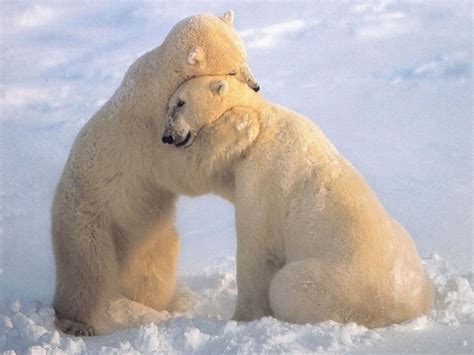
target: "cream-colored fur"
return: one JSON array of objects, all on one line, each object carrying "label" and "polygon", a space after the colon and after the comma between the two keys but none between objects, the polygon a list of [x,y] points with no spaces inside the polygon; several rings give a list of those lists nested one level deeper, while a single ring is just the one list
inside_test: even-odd
[{"label": "cream-colored fur", "polygon": [[[235,205],[237,233],[237,273],[238,295],[234,319],[247,321],[268,315],[294,323],[318,322],[331,319],[340,322],[352,321],[371,327],[378,327],[417,316],[429,309],[432,304],[432,288],[426,276],[419,256],[409,234],[398,222],[391,218],[367,183],[347,159],[341,156],[319,128],[308,119],[283,107],[267,103],[262,97],[231,77],[214,77],[195,78],[184,83],[171,98],[165,131],[169,134],[180,137],[191,131],[191,138],[185,146],[179,149],[189,162],[208,160],[213,163],[196,172],[217,181],[228,181],[227,190],[222,183],[213,190],[232,200]],[[199,164],[190,164],[190,168],[199,170]],[[185,102],[181,107],[176,108],[177,102]],[[216,163],[215,156],[223,157]]]},{"label": "cream-colored fur", "polygon": [[176,156],[177,150],[160,142],[168,101],[180,84],[186,80],[199,75],[233,74],[236,78],[258,91],[258,86],[247,66],[245,48],[232,27],[233,15],[230,11],[221,18],[208,14],[197,15],[183,20],[174,27],[161,45],[140,57],[128,70],[122,83],[111,99],[91,118],[76,138],[57,188],[52,209],[52,231],[56,262],[57,276],[54,304],[59,328],[66,332],[78,335],[89,335],[107,331],[103,317],[108,301],[123,294],[132,300],[160,310],[165,308],[174,294],[176,265],[179,248],[178,236],[175,227],[175,203],[177,195],[186,191],[180,187],[194,184],[181,171],[185,168]]}]

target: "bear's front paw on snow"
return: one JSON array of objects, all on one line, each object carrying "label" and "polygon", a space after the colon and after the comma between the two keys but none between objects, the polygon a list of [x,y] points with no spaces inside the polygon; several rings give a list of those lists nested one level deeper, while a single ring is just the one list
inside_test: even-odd
[{"label": "bear's front paw on snow", "polygon": [[82,322],[73,321],[68,319],[56,319],[56,325],[59,329],[65,333],[70,334],[76,336],[93,336],[97,335],[94,327]]},{"label": "bear's front paw on snow", "polygon": [[259,319],[268,316],[272,316],[272,310],[268,307],[260,307],[248,305],[245,307],[237,307],[231,319],[237,321],[242,321],[247,322]]}]

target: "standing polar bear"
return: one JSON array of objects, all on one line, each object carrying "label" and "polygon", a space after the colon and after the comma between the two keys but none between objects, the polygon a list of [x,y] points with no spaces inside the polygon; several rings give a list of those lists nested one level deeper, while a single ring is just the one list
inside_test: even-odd
[{"label": "standing polar bear", "polygon": [[[247,321],[268,315],[293,323],[317,322],[331,319],[340,322],[353,321],[369,327],[378,327],[417,316],[429,309],[432,304],[432,288],[424,272],[420,258],[409,234],[397,221],[390,217],[363,178],[346,158],[341,156],[319,128],[308,119],[283,107],[267,103],[261,96],[233,78],[212,76],[196,78],[185,82],[171,98],[164,135],[165,141],[180,141],[186,137],[186,143],[181,151],[187,157],[190,169],[203,170],[215,180],[228,181],[226,197],[232,199],[235,205],[237,233],[237,275],[238,295],[234,319]],[[217,193],[223,191],[223,185],[218,185]],[[216,162],[215,154],[223,158]],[[202,166],[207,159],[212,162]]]},{"label": "standing polar bear", "polygon": [[182,82],[193,77],[202,75],[231,74],[254,90],[259,88],[247,65],[245,47],[232,27],[233,13],[229,12],[220,18],[209,14],[196,15],[181,21],[174,27],[161,45],[140,57],[128,70],[121,85],[112,97],[88,122],[76,138],[57,188],[52,209],[52,233],[57,275],[54,305],[57,326],[65,332],[77,335],[90,335],[108,330],[103,318],[107,303],[118,294],[161,311],[169,304],[175,289],[175,275],[179,243],[175,225],[175,203],[177,195],[183,192],[181,186],[190,184],[179,170],[173,169],[173,165],[185,166],[176,150],[160,141],[169,99]]}]

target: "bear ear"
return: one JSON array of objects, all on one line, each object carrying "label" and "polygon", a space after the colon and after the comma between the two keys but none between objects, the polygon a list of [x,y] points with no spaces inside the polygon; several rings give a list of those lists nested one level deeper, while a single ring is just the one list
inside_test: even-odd
[{"label": "bear ear", "polygon": [[187,61],[188,63],[193,65],[194,64],[204,61],[205,57],[204,51],[201,47],[195,46],[196,47],[192,47],[189,53],[188,52]]},{"label": "bear ear", "polygon": [[211,82],[210,87],[212,92],[216,94],[221,95],[225,93],[227,91],[228,87],[228,83],[224,80],[215,80]]},{"label": "bear ear", "polygon": [[233,27],[234,16],[234,12],[232,10],[228,10],[224,15],[220,17],[221,20],[231,27]]}]

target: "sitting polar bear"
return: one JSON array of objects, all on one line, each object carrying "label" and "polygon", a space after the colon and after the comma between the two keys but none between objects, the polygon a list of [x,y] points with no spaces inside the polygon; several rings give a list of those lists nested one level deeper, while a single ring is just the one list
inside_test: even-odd
[{"label": "sitting polar bear", "polygon": [[179,243],[175,225],[175,202],[178,194],[182,193],[181,185],[190,184],[175,166],[184,166],[175,149],[161,143],[160,139],[164,126],[168,101],[178,86],[186,80],[199,75],[230,74],[256,91],[258,85],[247,66],[245,48],[232,27],[233,13],[229,12],[220,18],[209,14],[196,15],[183,20],[174,27],[161,45],[142,56],[128,70],[122,83],[111,99],[91,118],[76,138],[57,188],[52,209],[52,232],[57,274],[54,304],[57,325],[63,331],[77,335],[89,335],[111,331],[114,326],[108,324],[104,314],[111,299],[122,295],[157,310],[163,310],[170,302],[175,290],[175,275]]},{"label": "sitting polar bear", "polygon": [[428,310],[432,304],[432,288],[426,276],[419,256],[409,234],[397,221],[390,217],[367,183],[346,158],[342,157],[320,129],[308,119],[283,107],[266,102],[261,96],[233,78],[212,76],[192,79],[184,83],[171,98],[164,133],[165,142],[185,140],[180,154],[187,157],[188,169],[196,169],[195,176],[205,176],[207,180],[220,182],[214,191],[223,195],[235,203],[237,234],[237,275],[238,295],[234,319],[247,321],[269,315],[289,322],[300,323],[334,320],[340,322],[355,322],[370,327],[378,327],[412,318]]}]

